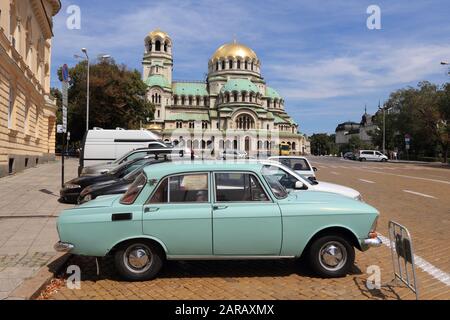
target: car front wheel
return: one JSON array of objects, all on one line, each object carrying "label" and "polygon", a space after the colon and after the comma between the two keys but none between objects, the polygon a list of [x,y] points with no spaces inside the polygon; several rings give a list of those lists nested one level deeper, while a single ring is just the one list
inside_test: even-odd
[{"label": "car front wheel", "polygon": [[354,263],[355,253],[353,246],[344,238],[340,236],[323,236],[313,242],[309,250],[309,259],[312,269],[320,276],[328,278],[341,277],[346,275],[351,269]]},{"label": "car front wheel", "polygon": [[126,279],[132,281],[140,281],[153,279],[161,269],[163,264],[163,254],[159,247],[149,242],[141,241],[127,243],[119,247],[115,254],[115,262],[116,268],[120,275]]}]

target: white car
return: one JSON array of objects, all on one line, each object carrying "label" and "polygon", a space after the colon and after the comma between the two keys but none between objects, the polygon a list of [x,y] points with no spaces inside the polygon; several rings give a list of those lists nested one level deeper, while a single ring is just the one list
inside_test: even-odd
[{"label": "white car", "polygon": [[388,161],[388,157],[380,152],[375,150],[360,150],[358,154],[357,155],[357,159],[360,161],[379,161],[384,162]]},{"label": "white car", "polygon": [[228,149],[230,150],[225,150],[221,151],[219,155],[219,159],[224,159],[222,160],[231,159],[243,159],[247,158],[247,153],[244,151],[237,150],[233,149]]},{"label": "white car", "polygon": [[361,194],[357,190],[337,184],[315,180],[315,181],[305,178],[293,170],[282,164],[277,161],[265,160],[261,162],[271,167],[269,170],[277,170],[278,172],[274,174],[272,173],[275,176],[279,176],[279,181],[286,189],[291,190],[299,189],[298,181],[299,182],[304,185],[300,189],[314,191],[320,191],[333,193],[338,194],[357,200],[362,201]]},{"label": "white car", "polygon": [[294,171],[301,176],[312,181],[316,181],[315,171],[317,171],[317,168],[312,166],[309,162],[305,157],[297,156],[272,156],[267,159],[279,162]]}]

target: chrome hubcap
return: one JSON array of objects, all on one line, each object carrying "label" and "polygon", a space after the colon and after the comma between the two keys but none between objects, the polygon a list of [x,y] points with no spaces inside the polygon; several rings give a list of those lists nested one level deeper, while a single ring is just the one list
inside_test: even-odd
[{"label": "chrome hubcap", "polygon": [[330,271],[335,271],[341,269],[345,265],[347,258],[347,252],[344,246],[338,242],[332,241],[334,242],[328,242],[324,244],[321,248],[319,252],[319,259],[321,266]]},{"label": "chrome hubcap", "polygon": [[136,244],[129,247],[126,251],[124,255],[124,259],[125,265],[130,271],[137,273],[141,273],[146,271],[150,268],[152,261],[152,257],[150,249],[146,245],[142,244]]}]

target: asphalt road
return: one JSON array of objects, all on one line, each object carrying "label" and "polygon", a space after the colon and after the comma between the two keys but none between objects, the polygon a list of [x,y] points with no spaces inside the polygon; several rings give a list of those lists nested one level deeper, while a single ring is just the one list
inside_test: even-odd
[{"label": "asphalt road", "polygon": [[[323,279],[315,277],[304,264],[291,261],[256,261],[168,262],[156,280],[141,282],[123,282],[117,277],[110,259],[100,260],[100,275],[96,275],[96,267],[94,258],[74,257],[68,263],[80,266],[82,274],[81,290],[68,289],[64,282],[67,276],[63,271],[41,295],[40,299],[170,299],[174,300],[193,299],[415,299],[415,295],[406,287],[391,282],[393,275],[391,253],[387,244],[363,253],[357,251],[355,267],[347,277],[336,279]],[[450,299],[450,250],[448,246],[450,238],[450,169],[438,166],[411,164],[358,162],[326,157],[309,157],[311,162],[319,169],[317,173],[318,180],[333,182],[354,188],[361,192],[364,201],[376,207],[381,214],[377,230],[384,236],[388,236],[388,221],[393,220],[406,226],[412,235],[416,258],[419,293],[419,299]],[[381,289],[367,290],[368,267],[379,266],[381,273]]]}]

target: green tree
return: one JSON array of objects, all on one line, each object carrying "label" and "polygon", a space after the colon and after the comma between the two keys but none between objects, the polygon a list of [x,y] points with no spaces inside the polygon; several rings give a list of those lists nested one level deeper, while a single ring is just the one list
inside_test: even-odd
[{"label": "green tree", "polygon": [[339,151],[335,143],[335,135],[329,135],[325,133],[317,133],[319,134],[314,134],[309,138],[310,140],[311,150],[312,154],[317,155],[324,155],[335,154]]},{"label": "green tree", "polygon": [[[136,70],[130,70],[124,65],[117,65],[112,59],[104,60],[90,65],[90,83],[89,124],[90,128],[94,127],[111,128],[121,127],[127,129],[134,129],[138,128],[141,121],[145,123],[147,118],[153,119],[154,106],[146,100],[146,94],[147,86],[141,79],[140,73]],[[71,141],[80,141],[85,133],[86,127],[86,96],[87,64],[84,60],[68,70],[71,79],[70,86],[68,93],[68,129],[71,133]],[[53,89],[54,95],[61,100],[61,94],[58,89]],[[58,75],[61,81],[61,69],[58,69]]]}]

